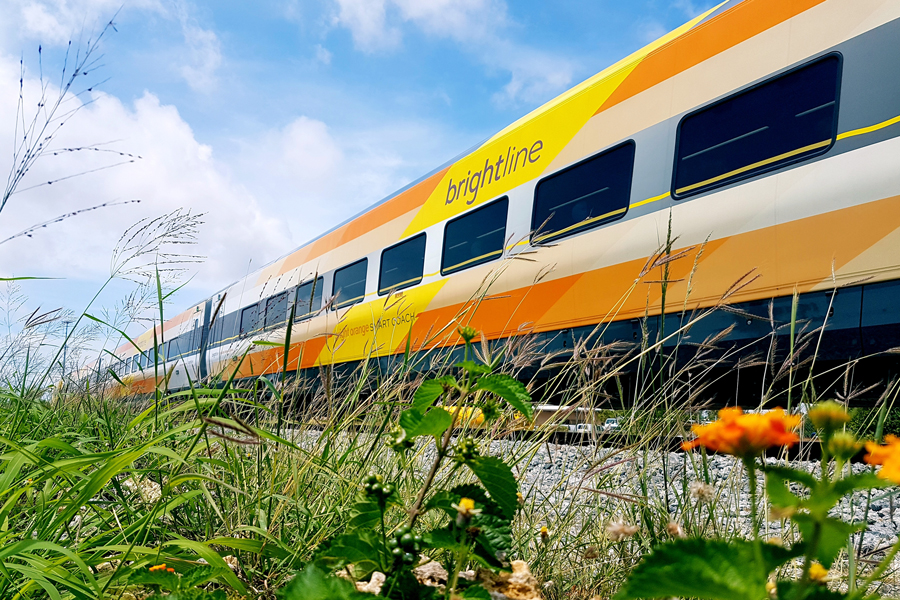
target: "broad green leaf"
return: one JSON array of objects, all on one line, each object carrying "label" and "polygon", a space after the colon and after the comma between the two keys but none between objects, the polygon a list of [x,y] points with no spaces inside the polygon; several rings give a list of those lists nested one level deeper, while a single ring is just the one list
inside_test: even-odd
[{"label": "broad green leaf", "polygon": [[807,586],[805,591],[801,597],[796,594],[800,585],[800,580],[793,580],[791,581],[777,581],[777,590],[778,598],[789,598],[799,600],[843,600],[849,596],[828,589],[825,585],[819,585]]},{"label": "broad green leaf", "polygon": [[445,376],[440,378],[427,380],[422,383],[416,391],[412,403],[412,408],[420,413],[424,413],[444,392],[445,387],[453,386],[457,383],[452,376]]},{"label": "broad green leaf", "polygon": [[474,375],[483,375],[491,372],[491,366],[469,360],[467,361],[463,361],[454,365],[456,367],[464,370]]},{"label": "broad green leaf", "polygon": [[524,415],[530,421],[533,417],[533,411],[531,402],[531,398],[524,385],[513,377],[505,374],[495,374],[482,377],[477,382],[476,389],[488,391],[493,393],[502,398],[510,405]]},{"label": "broad green leaf", "polygon": [[766,584],[769,573],[788,560],[801,554],[800,550],[786,549],[775,545],[743,540],[729,542],[698,539],[685,539],[671,542],[658,546],[634,569],[625,585],[616,596],[614,600],[634,600],[645,598],[691,597],[712,600],[759,600],[767,598]]},{"label": "broad green leaf", "polygon": [[797,496],[790,491],[785,481],[780,474],[773,472],[768,472],[766,475],[766,492],[773,505],[784,508],[795,507],[799,506],[801,501]]},{"label": "broad green leaf", "polygon": [[501,566],[505,557],[509,555],[512,545],[512,534],[509,520],[493,515],[483,513],[472,518],[472,527],[478,528],[480,532],[476,539],[475,554],[484,559],[488,566],[497,567]]},{"label": "broad green leaf", "polygon": [[512,519],[518,507],[518,486],[514,476],[509,466],[498,458],[490,456],[478,456],[468,462],[468,466],[478,478],[493,500],[500,508],[507,519]]},{"label": "broad green leaf", "polygon": [[222,569],[213,567],[206,565],[202,565],[190,568],[181,573],[181,587],[199,586],[224,575]]},{"label": "broad green leaf", "polygon": [[814,489],[819,482],[814,476],[807,472],[787,467],[775,465],[769,465],[763,464],[759,468],[767,473],[767,481],[769,473],[777,475],[783,480],[799,483],[810,489]]},{"label": "broad green leaf", "polygon": [[879,477],[873,472],[868,471],[850,475],[834,482],[834,491],[842,497],[848,493],[858,490],[865,490],[892,487],[893,483]]},{"label": "broad green leaf", "polygon": [[372,596],[357,591],[353,583],[326,573],[314,565],[309,565],[298,574],[279,594],[280,600],[370,600]]},{"label": "broad green leaf", "polygon": [[858,531],[865,529],[866,523],[849,523],[828,517],[816,517],[807,513],[797,513],[791,519],[797,524],[805,543],[809,543],[813,536],[817,521],[821,527],[818,546],[815,557],[825,568],[829,568],[840,551],[846,547],[849,536]]},{"label": "broad green leaf", "polygon": [[350,506],[349,517],[347,524],[349,530],[356,530],[372,528],[380,523],[381,515],[378,503],[363,497]]},{"label": "broad green leaf", "polygon": [[450,526],[426,532],[422,537],[424,545],[429,548],[447,550],[455,553],[466,549],[468,547],[458,539],[457,535],[458,531],[451,530]]},{"label": "broad green leaf", "polygon": [[419,412],[414,409],[408,409],[401,414],[399,421],[400,426],[406,431],[408,440],[423,435],[429,435],[438,437],[442,434],[452,425],[453,419],[452,414],[441,408],[436,408],[431,410],[423,416]]},{"label": "broad green leaf", "polygon": [[376,544],[380,546],[380,542],[376,542],[371,532],[357,531],[355,532],[336,536],[317,550],[314,559],[316,564],[327,568],[332,571],[353,565],[354,569],[354,575],[359,578],[364,578],[376,570],[382,570],[381,559],[381,554]]}]

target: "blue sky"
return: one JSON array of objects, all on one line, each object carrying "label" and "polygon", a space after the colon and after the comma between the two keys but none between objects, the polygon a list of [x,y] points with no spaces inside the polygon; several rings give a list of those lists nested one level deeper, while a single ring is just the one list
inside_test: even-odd
[{"label": "blue sky", "polygon": [[[67,41],[98,29],[122,6],[103,44],[103,66],[95,78],[107,81],[83,97],[94,99],[67,126],[60,147],[97,143],[143,156],[138,162],[18,194],[0,216],[0,238],[59,213],[107,201],[141,198],[142,202],[93,212],[0,246],[2,275],[38,275],[62,279],[28,284],[26,292],[39,303],[78,307],[109,273],[110,255],[118,237],[131,223],[182,207],[207,214],[195,251],[208,257],[176,300],[173,312],[283,254],[445,162],[555,96],[716,3],[705,0],[515,0],[270,0],[266,1],[116,0],[0,0],[0,116],[0,143],[12,144],[19,57],[26,62],[26,99],[37,100],[37,44],[43,44],[44,72],[57,73]],[[78,155],[44,161],[31,176],[40,181],[109,164],[109,158]],[[121,282],[100,301],[111,304],[132,285]]]}]

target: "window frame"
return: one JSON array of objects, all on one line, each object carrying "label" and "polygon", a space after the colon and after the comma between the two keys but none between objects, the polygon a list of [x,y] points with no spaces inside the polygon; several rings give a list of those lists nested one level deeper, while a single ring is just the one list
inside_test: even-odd
[{"label": "window frame", "polygon": [[[263,325],[262,329],[276,328],[274,327],[285,325],[288,319],[288,309],[290,298],[289,290],[285,290],[282,292],[274,294],[266,298],[261,304],[264,305]],[[280,321],[273,323],[269,323],[269,314],[270,302],[277,304],[278,300],[282,295],[284,298],[284,314]]]},{"label": "window frame", "polygon": [[[324,276],[320,275],[317,277],[303,282],[294,289],[293,299],[295,312],[294,317],[294,322],[301,322],[313,318],[317,312],[321,311],[324,294]],[[319,306],[313,310],[311,305],[311,310],[303,315],[296,314],[296,307],[298,300],[298,295],[301,287],[311,283],[313,284],[312,293],[312,299],[315,300],[317,290],[319,294]]]},{"label": "window frame", "polygon": [[[443,276],[448,276],[478,266],[501,259],[506,248],[506,233],[508,228],[509,210],[509,199],[508,195],[504,195],[484,203],[449,220],[445,223],[442,231],[440,273]],[[500,253],[494,256],[475,262],[478,257],[468,260],[473,261],[469,264],[463,263],[458,263],[447,268],[444,265],[447,249],[447,231],[450,225],[496,205],[502,202],[506,202],[506,212],[503,224],[504,231],[503,242],[500,249]],[[454,268],[461,264],[466,264],[466,266],[459,268]]]},{"label": "window frame", "polygon": [[[238,336],[244,336],[260,330],[263,327],[259,327],[259,320],[260,316],[259,314],[260,302],[252,304],[240,309],[240,313],[238,319]],[[256,327],[247,331],[242,327],[244,314],[247,311],[254,309],[255,308],[257,312],[256,317]]]},{"label": "window frame", "polygon": [[[682,116],[677,125],[670,188],[669,192],[672,198],[677,201],[702,194],[755,177],[763,175],[825,154],[833,148],[839,135],[838,128],[842,88],[843,56],[839,51],[832,51],[806,61],[744,88],[736,90],[719,99],[695,109]],[[827,146],[810,153],[791,158],[747,172],[735,175],[681,194],[676,192],[676,181],[680,147],[682,140],[682,124],[690,118],[755,90],[818,63],[833,58],[837,58],[837,71],[835,81],[835,94],[831,141]]]},{"label": "window frame", "polygon": [[[378,283],[376,291],[378,296],[384,296],[397,291],[417,285],[423,281],[425,261],[427,254],[427,246],[428,242],[426,233],[424,231],[383,249],[380,254],[378,278]],[[389,288],[383,288],[382,283],[385,253],[405,244],[408,244],[423,237],[425,238],[425,245],[422,255],[422,272],[417,279],[406,280],[406,281]]]},{"label": "window frame", "polygon": [[341,303],[335,302],[332,309],[335,311],[342,308],[351,306],[365,300],[366,294],[365,290],[368,283],[368,256],[347,264],[335,270],[332,276],[332,289],[336,299],[341,290],[337,289],[336,281],[338,273],[349,268],[357,265],[361,263],[365,263],[365,276],[363,290],[363,295],[355,297],[349,301]]},{"label": "window frame", "polygon": [[[531,212],[531,232],[529,236],[529,244],[534,247],[547,243],[553,243],[566,238],[583,233],[622,219],[627,215],[629,210],[634,181],[635,165],[637,161],[636,142],[632,137],[623,141],[599,151],[542,178],[535,184],[532,201]],[[574,224],[560,230],[566,233],[553,233],[545,234],[536,239],[534,235],[537,229],[543,223],[536,223],[537,217],[536,205],[541,184],[551,179],[558,177],[567,172],[575,169],[588,162],[604,155],[612,153],[629,145],[632,147],[631,175],[629,178],[627,195],[628,201],[621,214],[614,215],[605,220],[598,220],[595,224],[585,227]],[[565,232],[566,229],[572,229],[571,231]]]}]

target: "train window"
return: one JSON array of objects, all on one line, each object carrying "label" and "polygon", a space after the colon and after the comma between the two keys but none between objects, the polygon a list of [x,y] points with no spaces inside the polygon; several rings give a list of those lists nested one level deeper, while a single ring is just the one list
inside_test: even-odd
[{"label": "train window", "polygon": [[334,307],[337,308],[350,305],[360,301],[364,298],[365,293],[367,266],[367,259],[363,259],[354,263],[337,270],[334,276],[334,288],[336,296]]},{"label": "train window", "polygon": [[295,320],[302,320],[310,318],[321,308],[323,283],[323,276],[305,283],[297,287],[295,305]]},{"label": "train window", "polygon": [[686,116],[679,125],[676,144],[676,155],[672,187],[673,197],[681,198],[752,176],[826,152],[834,142],[837,124],[840,60],[839,55],[829,55],[817,61],[784,74]]},{"label": "train window", "polygon": [[532,217],[532,243],[547,242],[583,231],[620,218],[626,213],[629,205],[635,149],[635,142],[630,141],[591,157],[539,181],[535,189],[534,206]]},{"label": "train window", "polygon": [[268,327],[284,323],[286,317],[288,297],[288,292],[284,292],[275,296],[271,297],[266,301],[265,318],[265,327]]},{"label": "train window", "polygon": [[418,284],[423,278],[423,274],[426,244],[426,234],[422,233],[382,251],[379,277],[379,295]]},{"label": "train window", "polygon": [[502,254],[506,236],[506,227],[508,208],[508,198],[504,197],[496,201],[487,204],[450,221],[445,225],[441,269],[441,274],[445,275],[498,259]]},{"label": "train window", "polygon": [[241,312],[240,329],[240,333],[241,335],[249,333],[256,330],[258,328],[259,322],[258,305],[253,305],[246,308]]}]

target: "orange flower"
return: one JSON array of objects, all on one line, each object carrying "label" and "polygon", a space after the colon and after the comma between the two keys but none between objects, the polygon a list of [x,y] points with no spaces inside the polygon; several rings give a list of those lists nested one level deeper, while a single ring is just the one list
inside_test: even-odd
[{"label": "orange flower", "polygon": [[865,462],[874,465],[883,465],[878,474],[879,477],[889,480],[900,485],[900,438],[890,434],[885,436],[885,440],[888,444],[883,446],[873,442],[866,442],[866,449],[868,453],[864,458]]},{"label": "orange flower", "polygon": [[742,409],[733,407],[719,410],[719,420],[707,425],[693,425],[692,430],[697,437],[693,440],[682,444],[682,450],[689,450],[698,446],[702,446],[714,451],[722,452],[741,457],[757,456],[771,446],[789,446],[799,441],[799,437],[794,430],[799,426],[802,418],[798,415],[786,415],[782,409],[777,408],[765,413],[756,413],[744,414]]},{"label": "orange flower", "polygon": [[166,570],[166,565],[167,564],[163,563],[158,565],[149,567],[149,571],[152,572],[164,570]]}]

